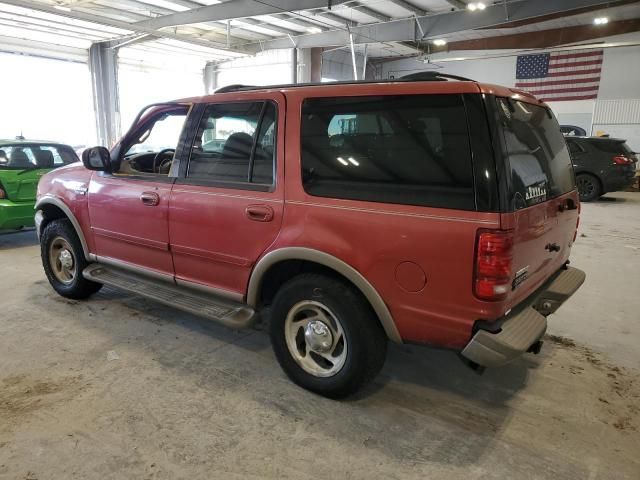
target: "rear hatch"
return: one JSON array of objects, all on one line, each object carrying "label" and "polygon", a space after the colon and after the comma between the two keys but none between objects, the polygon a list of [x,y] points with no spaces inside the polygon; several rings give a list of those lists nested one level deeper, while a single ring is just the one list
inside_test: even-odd
[{"label": "rear hatch", "polygon": [[567,261],[576,231],[579,211],[579,204],[571,158],[557,121],[549,109],[543,106],[505,98],[496,98],[497,107],[504,144],[504,153],[507,176],[507,200],[506,211],[501,214],[501,227],[513,231],[512,287],[506,301],[508,308],[512,307],[528,296],[563,265]]},{"label": "rear hatch", "polygon": [[25,169],[15,170],[4,169],[0,166],[0,184],[6,195],[6,198],[14,202],[23,202],[36,200],[36,189],[40,177],[45,174],[48,170]]},{"label": "rear hatch", "polygon": [[610,165],[619,171],[627,174],[633,176],[637,167],[638,157],[636,153],[631,150],[624,139],[610,138],[595,137],[586,140],[610,161]]}]

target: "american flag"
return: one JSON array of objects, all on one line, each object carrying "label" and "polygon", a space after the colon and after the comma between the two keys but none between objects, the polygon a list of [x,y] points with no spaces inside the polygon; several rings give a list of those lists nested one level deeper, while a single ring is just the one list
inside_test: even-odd
[{"label": "american flag", "polygon": [[598,93],[603,55],[603,50],[566,51],[528,55],[517,56],[516,77],[515,86],[533,94],[543,101],[554,101],[596,99]]}]

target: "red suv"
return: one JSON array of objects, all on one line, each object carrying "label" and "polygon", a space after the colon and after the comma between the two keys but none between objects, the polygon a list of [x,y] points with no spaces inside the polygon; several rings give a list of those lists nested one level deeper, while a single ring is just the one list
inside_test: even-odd
[{"label": "red suv", "polygon": [[567,265],[579,218],[579,203],[570,156],[556,120],[546,105],[525,92],[438,74],[386,82],[262,87],[231,86],[217,91],[214,95],[152,105],[142,111],[128,132],[110,152],[100,146],[84,151],[83,162],[48,173],[39,183],[36,219],[45,273],[56,292],[71,298],[86,298],[106,283],[237,328],[250,327],[261,316],[268,319],[275,356],[288,376],[303,387],[333,398],[348,395],[373,378],[384,364],[387,341],[434,345],[457,350],[473,368],[501,365],[528,351],[538,353],[547,319],[584,281],[585,273]]}]

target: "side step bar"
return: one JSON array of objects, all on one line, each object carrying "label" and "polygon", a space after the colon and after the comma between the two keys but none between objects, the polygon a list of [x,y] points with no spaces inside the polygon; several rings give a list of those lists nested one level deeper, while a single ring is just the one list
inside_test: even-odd
[{"label": "side step bar", "polygon": [[144,276],[102,264],[94,263],[84,268],[83,275],[86,279],[125,290],[173,307],[217,322],[231,328],[238,329],[248,328],[254,324],[257,319],[257,315],[254,309],[244,304],[238,303],[209,294],[195,291],[178,285]]}]

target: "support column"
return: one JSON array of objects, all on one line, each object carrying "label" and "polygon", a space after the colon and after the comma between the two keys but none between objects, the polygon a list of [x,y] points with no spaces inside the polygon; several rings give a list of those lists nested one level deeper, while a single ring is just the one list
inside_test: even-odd
[{"label": "support column", "polygon": [[298,50],[297,48],[293,48],[289,51],[291,51],[291,83],[293,84],[297,84],[298,82]]},{"label": "support column", "polygon": [[213,94],[218,87],[218,79],[217,64],[214,62],[207,62],[204,69],[203,73],[204,85],[206,94]]},{"label": "support column", "polygon": [[92,83],[93,99],[97,136],[99,145],[109,147],[113,145],[120,136],[120,112],[117,69],[117,45],[113,42],[97,42],[92,44],[89,50],[89,65]]},{"label": "support column", "polygon": [[304,48],[306,49],[298,49],[298,83],[308,83],[312,81],[312,49]]}]

